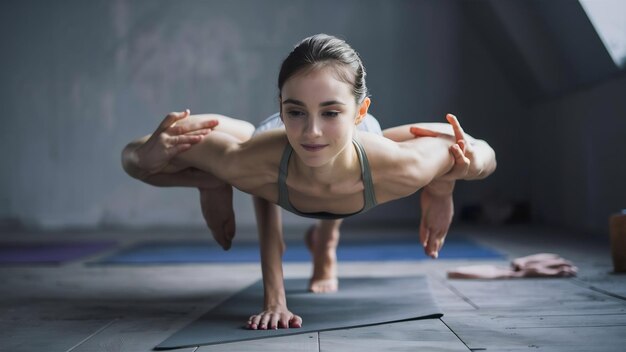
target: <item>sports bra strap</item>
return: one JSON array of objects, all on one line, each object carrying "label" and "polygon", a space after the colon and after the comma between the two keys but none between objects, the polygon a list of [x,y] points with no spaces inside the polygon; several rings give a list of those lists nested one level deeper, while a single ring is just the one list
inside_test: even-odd
[{"label": "sports bra strap", "polygon": [[288,171],[289,160],[292,154],[293,150],[292,146],[288,142],[285,147],[280,162],[278,180],[278,205],[288,211],[301,216],[322,219],[338,219],[343,218],[369,210],[377,205],[374,189],[370,166],[363,147],[356,139],[352,139],[355,146],[360,163],[361,172],[361,176],[364,186],[364,206],[361,210],[351,214],[335,214],[327,212],[321,212],[307,213],[301,212],[293,207],[288,198],[288,190],[286,182]]}]

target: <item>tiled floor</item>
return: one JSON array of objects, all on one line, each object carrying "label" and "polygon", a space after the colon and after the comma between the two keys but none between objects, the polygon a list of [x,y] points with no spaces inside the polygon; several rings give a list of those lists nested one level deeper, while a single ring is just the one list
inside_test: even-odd
[{"label": "tiled floor", "polygon": [[[457,260],[434,260],[414,262],[362,262],[340,263],[339,276],[363,276],[428,275],[434,296],[446,314],[434,324],[417,321],[260,340],[184,349],[180,351],[521,351],[623,351],[626,344],[626,275],[613,275],[607,240],[600,236],[575,236],[562,231],[520,227],[495,229],[455,228],[449,236],[461,233],[514,257],[540,252],[553,252],[573,261],[580,268],[579,277],[571,279],[527,279],[496,281],[446,279],[445,271],[460,265],[486,263],[479,261]],[[222,264],[143,266],[86,266],[84,262],[102,257],[105,253],[57,266],[36,265],[0,266],[0,351],[149,351],[160,342],[230,295],[260,278],[260,267],[255,264]],[[42,239],[116,240],[125,245],[148,239],[197,239],[200,234],[183,232],[142,233],[118,232],[19,234],[3,236],[0,240],[36,241]],[[307,277],[311,268],[309,263],[285,264],[285,277]],[[372,229],[364,231],[345,229],[346,238],[373,237]],[[397,229],[388,238],[403,238],[411,229]],[[494,264],[507,265],[507,261],[487,261]]]}]

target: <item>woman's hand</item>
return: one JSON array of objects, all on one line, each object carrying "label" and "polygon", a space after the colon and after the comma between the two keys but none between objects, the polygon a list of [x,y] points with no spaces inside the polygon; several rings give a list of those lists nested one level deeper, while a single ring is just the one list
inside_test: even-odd
[{"label": "woman's hand", "polygon": [[190,112],[188,109],[183,112],[173,112],[167,115],[155,131],[146,142],[135,150],[137,166],[149,175],[155,174],[161,172],[170,162],[175,156],[189,149],[193,145],[200,142],[205,135],[218,125],[218,120],[212,120],[176,126],[177,122],[189,116]]},{"label": "woman's hand", "polygon": [[[455,144],[452,145],[449,150],[455,160],[455,164],[451,170],[439,179],[451,181],[461,179],[468,179],[478,174],[480,170],[476,168],[475,155],[472,145],[466,139],[465,134],[456,117],[450,113],[445,116],[447,120],[453,128]],[[417,138],[422,137],[449,137],[449,135],[430,130],[425,128],[412,126],[409,131]]]},{"label": "woman's hand", "polygon": [[284,328],[300,328],[302,325],[302,320],[300,316],[295,315],[288,310],[286,306],[276,306],[267,308],[262,312],[256,315],[252,315],[247,322],[247,328],[254,330],[260,329],[261,330]]}]

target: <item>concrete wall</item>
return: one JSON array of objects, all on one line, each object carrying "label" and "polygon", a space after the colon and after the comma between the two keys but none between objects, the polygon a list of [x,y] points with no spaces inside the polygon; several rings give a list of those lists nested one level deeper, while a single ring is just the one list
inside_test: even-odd
[{"label": "concrete wall", "polygon": [[[442,120],[446,112],[457,113],[469,133],[488,140],[498,152],[499,169],[487,182],[458,184],[456,205],[475,202],[487,196],[503,199],[521,200],[531,198],[528,137],[520,133],[530,121],[488,48],[465,17],[458,1],[357,0],[335,1],[272,0],[198,1],[64,1],[58,2],[38,1],[4,1],[0,3],[0,37],[4,53],[0,58],[0,96],[3,126],[0,130],[0,147],[4,151],[0,187],[0,218],[4,224],[21,224],[29,228],[51,229],[71,227],[134,226],[203,226],[195,189],[161,189],[142,184],[126,176],[120,167],[120,151],[128,141],[151,131],[167,112],[188,107],[194,112],[217,112],[257,123],[277,109],[275,83],[280,63],[298,40],[322,31],[343,37],[363,56],[374,101],[372,111],[384,127],[416,121]],[[410,197],[350,220],[354,222],[417,222],[417,198]],[[255,224],[249,196],[238,193],[235,200],[239,225]],[[287,215],[285,222],[297,225],[305,220]],[[539,109],[532,121],[543,118]]]},{"label": "concrete wall", "polygon": [[608,217],[626,207],[626,75],[622,75],[551,100],[535,104],[528,109],[528,118],[531,122],[532,138],[522,144],[531,156],[532,179],[531,190],[535,221],[541,223],[568,229],[575,232],[584,232],[603,237],[608,233]]}]

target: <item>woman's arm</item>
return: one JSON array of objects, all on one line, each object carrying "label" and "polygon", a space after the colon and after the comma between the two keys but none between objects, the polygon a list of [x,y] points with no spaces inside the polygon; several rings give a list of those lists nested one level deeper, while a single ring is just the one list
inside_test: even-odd
[{"label": "woman's arm", "polygon": [[122,151],[122,165],[125,171],[132,177],[145,181],[149,176],[161,173],[177,173],[185,168],[182,166],[172,164],[172,159],[177,155],[190,149],[192,145],[199,143],[204,135],[216,127],[219,121],[215,119],[211,120],[195,121],[184,126],[176,124],[190,115],[187,109],[185,112],[179,113],[174,112],[167,115],[152,134],[138,139],[128,144]]},{"label": "woman's arm", "polygon": [[[146,143],[149,137],[144,137],[128,144],[122,151],[122,166],[129,176],[151,185],[159,187],[179,187],[212,188],[224,185],[223,181],[210,174],[195,168],[185,168],[178,166],[168,164],[155,173],[141,167],[141,162],[136,152],[137,149]],[[170,160],[176,153],[182,153],[190,147],[177,147],[171,154]],[[197,135],[188,144],[195,144],[201,141],[201,136]],[[164,148],[165,141],[161,140]]]},{"label": "woman's arm", "polygon": [[249,138],[254,127],[249,123],[219,115],[199,115],[189,116],[189,110],[181,113],[173,113],[168,115],[151,136],[147,136],[130,143],[124,150],[122,157],[123,167],[129,175],[151,184],[162,186],[178,186],[211,187],[221,182],[225,182],[244,189],[249,188],[254,181],[254,173],[250,170],[256,153],[242,153],[242,137]]},{"label": "woman's arm", "polygon": [[[456,179],[474,179],[483,178],[494,171],[496,166],[495,153],[486,142],[476,140],[465,134],[456,117],[449,114],[447,118],[453,131],[456,144],[451,147],[450,151],[454,157],[455,163],[451,171],[441,177],[435,179],[424,188],[419,196],[422,210],[422,216],[420,222],[420,240],[427,254],[434,258],[438,257],[438,252],[443,245],[446,236],[454,213],[452,194]],[[409,126],[411,134],[415,137],[429,136],[434,137],[441,137],[440,132],[445,129],[438,125],[437,131],[427,129],[422,126]],[[472,163],[483,156],[483,166],[479,168],[472,168]],[[403,132],[395,129],[396,134],[391,137],[397,137]],[[403,137],[407,138],[406,125]],[[468,141],[474,140],[475,144]],[[474,150],[477,145],[479,150]]]},{"label": "woman's arm", "polygon": [[281,212],[278,206],[258,197],[253,197],[260,243],[261,261],[264,292],[264,304],[263,309],[260,313],[250,316],[247,327],[253,329],[298,328],[302,326],[302,318],[288,310],[283,278],[282,257],[285,249],[283,238]]},{"label": "woman's arm", "polygon": [[394,141],[399,142],[415,139],[417,137],[429,137],[452,138],[457,142],[463,140],[460,144],[464,150],[466,156],[470,162],[470,169],[463,180],[477,180],[485,178],[494,172],[497,166],[496,159],[496,154],[489,144],[483,140],[477,139],[464,132],[455,116],[447,113],[446,118],[450,124],[433,122],[427,123],[418,123],[399,126],[390,128],[383,131],[384,136]]},{"label": "woman's arm", "polygon": [[399,143],[370,133],[364,133],[359,135],[365,149],[372,173],[377,201],[380,204],[406,197],[418,191],[430,183],[435,179],[447,173],[454,166],[454,161],[448,149],[453,143],[447,139],[429,137],[417,138]]},{"label": "woman's arm", "polygon": [[[424,123],[410,124],[394,127],[383,131],[384,136],[397,142],[407,141],[420,137],[437,137],[450,139],[460,145],[466,157],[469,159],[470,167],[467,173],[462,179],[467,180],[475,180],[482,179],[494,172],[497,165],[494,151],[487,142],[475,138],[464,132],[455,116],[451,114],[447,114],[446,118],[450,124],[440,123]],[[459,179],[448,177],[450,179]]]}]

